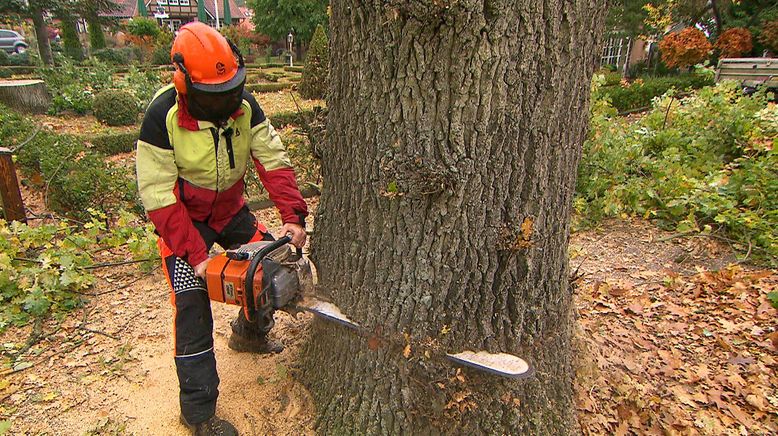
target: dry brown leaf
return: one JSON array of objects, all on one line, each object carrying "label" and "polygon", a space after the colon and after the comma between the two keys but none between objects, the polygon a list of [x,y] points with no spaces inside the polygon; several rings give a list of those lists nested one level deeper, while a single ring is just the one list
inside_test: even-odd
[{"label": "dry brown leaf", "polygon": [[727,403],[727,409],[731,415],[747,428],[753,428],[754,423],[747,413],[742,410],[741,408],[736,405],[731,403]]},{"label": "dry brown leaf", "polygon": [[707,392],[709,403],[715,404],[718,409],[723,410],[726,408],[726,402],[722,398],[723,391],[719,390],[710,390]]},{"label": "dry brown leaf", "polygon": [[772,344],[773,348],[778,349],[778,331],[776,331],[768,335],[768,338]]},{"label": "dry brown leaf", "polygon": [[746,402],[762,412],[767,412],[768,408],[762,395],[752,394],[746,396]]}]

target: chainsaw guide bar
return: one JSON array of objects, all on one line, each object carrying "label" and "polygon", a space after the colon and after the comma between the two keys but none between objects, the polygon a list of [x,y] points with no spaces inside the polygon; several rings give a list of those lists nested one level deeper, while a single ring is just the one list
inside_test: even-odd
[{"label": "chainsaw guide bar", "polygon": [[[513,355],[505,353],[491,353],[484,351],[464,351],[456,354],[446,353],[446,357],[452,362],[492,374],[504,377],[517,379],[530,377],[534,374],[534,370],[525,360]],[[328,320],[333,321],[355,330],[359,330],[360,326],[349,318],[334,304],[314,298],[308,297],[296,304],[298,308],[311,312]]]},{"label": "chainsaw guide bar", "polygon": [[331,303],[307,297],[295,305],[299,308],[313,313],[329,320],[334,321],[352,329],[358,329],[360,326],[343,314],[337,306]]}]

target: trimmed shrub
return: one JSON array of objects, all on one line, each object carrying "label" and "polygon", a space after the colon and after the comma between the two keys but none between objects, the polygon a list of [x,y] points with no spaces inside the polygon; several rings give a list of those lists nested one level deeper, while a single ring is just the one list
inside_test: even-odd
[{"label": "trimmed shrub", "polygon": [[6,66],[10,65],[10,60],[8,55],[4,50],[0,50],[0,66]]},{"label": "trimmed shrub", "polygon": [[33,65],[32,59],[31,59],[29,50],[23,53],[16,53],[8,56],[8,66],[29,66]]},{"label": "trimmed shrub", "polygon": [[128,20],[126,25],[128,33],[135,36],[143,37],[147,36],[155,39],[161,32],[160,28],[155,19],[144,17],[135,17]]},{"label": "trimmed shrub", "polygon": [[723,32],[716,41],[715,48],[719,51],[722,58],[736,58],[750,52],[753,48],[752,36],[749,30],[744,28],[730,28]]},{"label": "trimmed shrub", "polygon": [[642,108],[648,108],[655,97],[660,96],[672,88],[681,91],[700,88],[711,85],[715,82],[710,75],[696,74],[687,74],[682,76],[669,77],[637,79],[628,86],[604,86],[597,91],[599,97],[610,99],[612,106],[621,112]]},{"label": "trimmed shrub", "polygon": [[677,67],[682,68],[694,65],[706,59],[712,47],[710,43],[703,32],[698,29],[692,27],[688,27],[678,32],[671,33],[663,38],[659,43],[662,61],[668,66],[672,68]]},{"label": "trimmed shrub", "polygon": [[[295,67],[288,66],[283,67],[284,71],[290,72],[303,73],[304,71],[304,67],[300,66],[293,66]],[[310,56],[310,52],[309,50],[308,56]],[[308,58],[306,55],[306,62]]]},{"label": "trimmed shrub", "polygon": [[100,93],[95,96],[93,104],[93,111],[95,116],[98,120],[111,126],[130,125],[137,122],[138,114],[139,110],[138,105],[138,100],[131,94],[127,92],[118,90],[108,90]]},{"label": "trimmed shrub", "polygon": [[127,65],[130,61],[132,54],[132,50],[128,48],[104,48],[92,51],[92,56],[104,62],[115,65]]},{"label": "trimmed shrub", "polygon": [[152,53],[151,61],[152,65],[164,65],[171,64],[170,53],[171,47],[162,45],[156,45]]},{"label": "trimmed shrub", "polygon": [[318,25],[313,35],[309,50],[306,57],[306,62],[299,88],[300,94],[303,98],[312,99],[319,99],[324,98],[327,87],[328,65],[329,60],[328,45],[328,39],[323,27],[324,26]]},{"label": "trimmed shrub", "polygon": [[107,155],[112,155],[130,152],[134,150],[139,136],[139,131],[131,131],[129,132],[121,132],[109,133],[93,137],[86,139],[94,145],[94,149]]},{"label": "trimmed shrub", "polygon": [[263,93],[270,92],[275,92],[292,88],[294,84],[292,83],[261,83],[257,84],[246,84],[245,89],[249,92]]},{"label": "trimmed shrub", "polygon": [[12,77],[13,73],[13,72],[11,69],[7,68],[0,68],[0,78],[8,78]]}]

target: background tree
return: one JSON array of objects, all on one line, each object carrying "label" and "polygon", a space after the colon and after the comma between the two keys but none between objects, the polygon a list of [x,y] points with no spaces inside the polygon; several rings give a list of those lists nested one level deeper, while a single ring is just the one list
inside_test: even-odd
[{"label": "background tree", "polygon": [[[433,0],[370,2],[353,1],[333,2],[331,15],[327,142],[322,152],[323,191],[316,221],[312,255],[319,271],[320,291],[370,333],[366,339],[327,322],[314,322],[312,335],[304,350],[301,375],[317,402],[318,424],[321,434],[566,434],[575,432],[571,353],[573,301],[568,282],[569,219],[577,166],[588,125],[590,81],[599,54],[605,13],[604,0],[437,1]],[[509,352],[526,358],[538,369],[535,378],[519,382],[467,370],[460,373],[440,355],[465,349]]]},{"label": "background tree", "polygon": [[763,44],[765,48],[773,52],[774,53],[778,53],[778,20],[767,23],[766,25],[765,25],[761,34],[759,37],[759,41]]},{"label": "background tree", "polygon": [[312,99],[320,99],[324,97],[327,87],[327,81],[329,57],[329,51],[328,46],[329,42],[323,26],[318,25],[310,43],[310,47],[306,55],[305,65],[299,89],[300,94],[303,98]]},{"label": "background tree", "polygon": [[65,8],[61,8],[56,11],[55,15],[60,21],[60,27],[63,46],[63,53],[68,57],[74,60],[79,61],[83,60],[84,56],[84,51],[78,33],[76,25],[77,17],[71,13],[71,11]]},{"label": "background tree", "polygon": [[128,38],[132,43],[141,48],[141,50],[144,60],[149,60],[154,49],[157,38],[160,35],[161,31],[155,19],[143,17],[134,17],[125,24],[129,35]]},{"label": "background tree", "polygon": [[87,22],[90,41],[90,51],[98,50],[106,47],[105,37],[103,29],[103,25],[111,24],[113,20],[104,16],[103,13],[112,12],[118,10],[119,6],[111,0],[76,0],[76,9],[85,20]]},{"label": "background tree", "polygon": [[310,40],[317,25],[326,25],[328,0],[247,0],[247,4],[254,13],[253,20],[257,32],[267,35],[273,40],[285,38],[292,28],[295,32],[295,37],[299,44],[306,43]]},{"label": "background tree", "polygon": [[692,66],[706,59],[712,48],[704,33],[698,29],[689,27],[677,32],[672,33],[664,37],[660,42],[660,48],[662,60],[668,67],[673,68],[677,67],[683,68]]}]

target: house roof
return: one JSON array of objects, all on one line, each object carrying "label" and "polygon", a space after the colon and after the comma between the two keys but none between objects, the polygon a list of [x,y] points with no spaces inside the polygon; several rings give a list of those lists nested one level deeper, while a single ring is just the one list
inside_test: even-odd
[{"label": "house roof", "polygon": [[[119,6],[116,11],[100,15],[119,18],[131,18],[137,15],[137,0],[113,0]],[[231,15],[232,19],[243,19],[249,17],[244,13],[242,8],[238,7],[234,0],[229,0]],[[211,17],[215,17],[213,1],[205,0],[204,4],[207,14]],[[219,16],[222,20],[224,16],[223,4],[223,0],[215,0],[219,2]],[[144,0],[150,15],[150,17],[153,13],[150,7],[151,0]],[[196,5],[198,0],[190,0],[192,5]]]},{"label": "house roof", "polygon": [[[237,5],[234,0],[229,0],[231,15],[232,19],[241,19],[246,17],[241,9]],[[205,0],[205,7],[208,14],[212,17],[214,16],[214,5],[213,1]],[[223,4],[223,0],[215,0],[219,2],[218,3],[219,15],[220,19],[224,17]],[[198,0],[192,0],[194,5]]]}]

